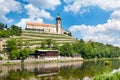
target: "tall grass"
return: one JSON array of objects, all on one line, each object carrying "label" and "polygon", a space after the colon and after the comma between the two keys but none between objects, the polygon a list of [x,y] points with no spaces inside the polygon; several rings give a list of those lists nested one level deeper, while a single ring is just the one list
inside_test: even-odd
[{"label": "tall grass", "polygon": [[117,73],[110,74],[106,74],[94,77],[93,80],[120,80],[120,72],[115,72]]}]

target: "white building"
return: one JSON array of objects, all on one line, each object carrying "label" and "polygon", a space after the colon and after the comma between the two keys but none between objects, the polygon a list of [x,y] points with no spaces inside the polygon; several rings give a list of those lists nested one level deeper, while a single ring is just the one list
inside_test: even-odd
[{"label": "white building", "polygon": [[61,24],[61,19],[59,15],[59,13],[56,19],[56,24],[55,25],[53,24],[46,24],[33,22],[27,22],[26,25],[26,30],[34,30],[41,31],[47,33],[52,33],[59,34],[63,34],[64,32],[64,31]]}]

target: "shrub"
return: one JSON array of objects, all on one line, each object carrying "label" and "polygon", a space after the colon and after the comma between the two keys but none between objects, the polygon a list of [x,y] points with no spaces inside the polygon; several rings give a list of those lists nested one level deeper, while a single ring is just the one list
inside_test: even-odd
[{"label": "shrub", "polygon": [[112,64],[111,61],[105,61],[104,64],[107,65],[111,65]]},{"label": "shrub", "polygon": [[3,60],[3,57],[0,56],[0,60]]}]

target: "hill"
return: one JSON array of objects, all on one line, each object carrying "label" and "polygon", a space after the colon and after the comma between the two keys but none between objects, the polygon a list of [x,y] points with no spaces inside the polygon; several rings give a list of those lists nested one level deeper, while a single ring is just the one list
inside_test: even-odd
[{"label": "hill", "polygon": [[[17,36],[11,37],[17,39],[22,39],[24,42],[27,41],[31,44],[30,45],[35,47],[40,46],[41,41],[43,41],[47,39],[51,39],[57,43],[59,44],[57,45],[61,45],[68,42],[74,42],[75,40],[75,38],[69,36],[64,34],[60,34],[46,33],[42,33],[38,31],[34,31],[24,30],[23,29],[22,34],[21,36]],[[8,39],[5,39],[3,43],[5,44],[5,41]]]}]

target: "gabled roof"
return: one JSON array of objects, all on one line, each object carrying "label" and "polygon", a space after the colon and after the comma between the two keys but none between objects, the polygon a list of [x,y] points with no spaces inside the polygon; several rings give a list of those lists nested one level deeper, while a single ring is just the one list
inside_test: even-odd
[{"label": "gabled roof", "polygon": [[55,27],[55,25],[53,24],[46,24],[34,22],[26,22],[26,25],[38,26],[42,26],[51,27]]}]

